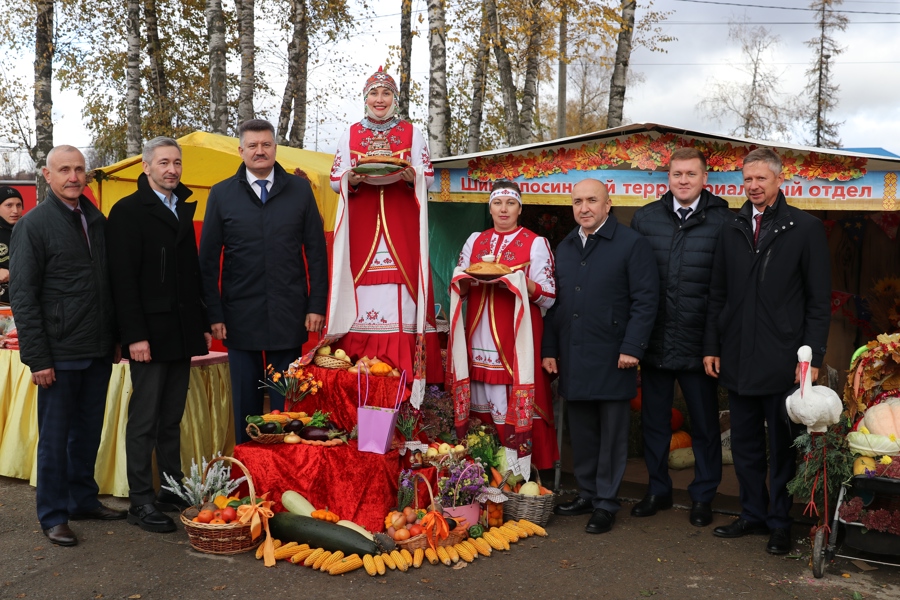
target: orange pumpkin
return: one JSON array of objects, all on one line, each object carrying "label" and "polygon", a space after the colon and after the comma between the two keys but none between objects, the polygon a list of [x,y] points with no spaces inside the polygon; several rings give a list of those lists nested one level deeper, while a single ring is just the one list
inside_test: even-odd
[{"label": "orange pumpkin", "polygon": [[315,519],[317,519],[332,523],[336,523],[341,519],[334,513],[329,511],[327,507],[324,509],[319,509],[312,512],[310,516]]},{"label": "orange pumpkin", "polygon": [[691,447],[692,443],[691,436],[686,432],[682,430],[673,432],[670,443],[670,451],[678,449]]},{"label": "orange pumpkin", "polygon": [[370,373],[375,376],[385,376],[390,374],[393,369],[390,364],[384,362],[380,362],[375,364],[370,367]]}]

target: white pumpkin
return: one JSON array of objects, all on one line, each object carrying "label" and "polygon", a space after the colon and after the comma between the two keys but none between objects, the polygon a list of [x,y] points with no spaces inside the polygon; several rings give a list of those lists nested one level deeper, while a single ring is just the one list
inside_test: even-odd
[{"label": "white pumpkin", "polygon": [[882,435],[888,437],[892,435],[896,438],[900,438],[900,399],[892,398],[884,402],[874,405],[867,409],[862,421],[860,425],[865,427],[871,434]]}]

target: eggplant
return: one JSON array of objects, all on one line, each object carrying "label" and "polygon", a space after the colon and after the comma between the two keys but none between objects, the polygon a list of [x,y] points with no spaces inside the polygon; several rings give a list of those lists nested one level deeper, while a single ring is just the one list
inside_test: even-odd
[{"label": "eggplant", "polygon": [[314,427],[308,426],[300,430],[298,434],[302,438],[307,440],[328,441],[331,439],[330,432],[333,430],[323,427]]},{"label": "eggplant", "polygon": [[300,420],[293,420],[283,426],[284,432],[292,432],[297,433],[301,431],[305,427],[304,423]]},{"label": "eggplant", "polygon": [[272,421],[274,422],[267,422],[262,425],[258,426],[260,432],[266,434],[273,434],[277,433],[279,423]]}]

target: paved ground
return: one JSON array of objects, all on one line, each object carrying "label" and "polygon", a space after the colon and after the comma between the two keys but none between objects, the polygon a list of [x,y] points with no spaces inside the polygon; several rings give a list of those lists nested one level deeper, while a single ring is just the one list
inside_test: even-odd
[{"label": "paved ground", "polygon": [[[808,525],[799,524],[794,527],[794,551],[789,557],[773,557],[764,552],[766,537],[754,536],[733,541],[714,538],[710,528],[698,529],[687,524],[687,510],[676,508],[642,520],[629,517],[630,504],[625,504],[612,533],[596,536],[582,532],[587,517],[551,518],[548,538],[530,538],[514,545],[508,553],[498,553],[458,569],[429,565],[404,573],[389,571],[385,577],[370,578],[361,570],[337,578],[286,563],[267,569],[249,553],[227,558],[193,552],[183,531],[170,534],[149,534],[124,522],[72,522],[81,543],[75,548],[55,547],[41,534],[34,510],[34,490],[24,481],[0,478],[0,599],[183,599],[200,600],[296,598],[437,598],[459,600],[486,598],[590,598],[637,599],[651,597],[694,600],[698,598],[799,599],[900,598],[900,568],[884,566],[866,573],[843,558],[828,567],[825,578],[814,580],[809,567]],[[642,497],[643,487],[627,482],[622,489],[623,498]],[[736,507],[735,499],[721,495],[715,506],[727,512]],[[712,526],[728,523],[732,516],[717,513]],[[110,506],[126,508],[124,499],[103,498]],[[676,503],[687,502],[683,492],[677,492]]]}]

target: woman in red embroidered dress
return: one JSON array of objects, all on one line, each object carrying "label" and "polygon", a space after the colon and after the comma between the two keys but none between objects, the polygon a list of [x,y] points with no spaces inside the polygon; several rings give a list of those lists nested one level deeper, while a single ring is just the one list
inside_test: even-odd
[{"label": "woman in red embroidered dress", "polygon": [[[420,131],[397,115],[397,88],[393,79],[380,69],[368,79],[364,90],[365,116],[361,121],[352,125],[339,141],[331,176],[332,188],[342,196],[337,217],[328,335],[343,335],[333,347],[345,349],[347,355],[377,357],[410,374],[415,402],[417,386],[422,393],[425,383],[443,383],[443,371],[435,323],[433,291],[428,261],[427,200],[425,193],[434,176],[426,142]],[[354,171],[361,158],[382,156],[406,161],[410,166],[389,175],[366,175]]]},{"label": "woman in red embroidered dress", "polygon": [[[483,260],[484,255],[494,255],[496,262],[525,271],[534,343],[534,370],[535,404],[532,425],[532,463],[539,469],[551,468],[558,457],[549,378],[541,366],[542,315],[555,302],[556,288],[552,254],[546,239],[517,224],[522,207],[518,185],[511,181],[496,181],[490,195],[490,213],[495,227],[480,233],[473,233],[465,243],[457,265],[466,268]],[[513,432],[516,417],[508,412],[508,398],[513,382],[515,338],[513,321],[515,298],[510,291],[499,285],[475,285],[463,280],[460,285],[460,294],[466,296],[466,336],[469,352],[469,376],[471,380],[471,411],[487,422],[489,418],[500,432],[501,440],[507,440]]]}]

